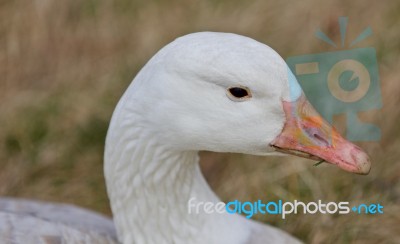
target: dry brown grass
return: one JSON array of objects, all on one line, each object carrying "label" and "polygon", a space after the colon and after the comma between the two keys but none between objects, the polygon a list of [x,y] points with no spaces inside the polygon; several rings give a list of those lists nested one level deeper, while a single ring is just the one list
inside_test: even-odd
[{"label": "dry brown grass", "polygon": [[104,138],[111,113],[118,99],[138,70],[158,49],[175,38],[187,33],[206,30],[232,32],[246,35],[268,44],[278,51],[283,57],[334,50],[314,37],[314,31],[320,27],[336,40],[340,40],[336,23],[338,16],[349,16],[349,39],[353,38],[369,24],[375,33],[362,45],[377,47],[384,109],[367,114],[366,118],[382,128],[382,141],[361,144],[372,157],[373,169],[369,176],[356,176],[327,165],[312,167],[310,161],[292,158],[264,158],[240,155],[204,153],[203,165],[210,183],[224,200],[277,199],[311,201],[316,199],[373,203],[378,202],[385,206],[383,215],[369,216],[343,215],[302,215],[290,216],[284,221],[276,217],[257,216],[260,220],[272,223],[310,243],[400,243],[400,128],[399,83],[400,71],[400,1],[338,1],[321,4],[318,0],[291,1],[163,1],[98,1],[0,0],[0,161],[0,195],[6,195],[72,203],[110,214],[102,173],[102,155]]}]

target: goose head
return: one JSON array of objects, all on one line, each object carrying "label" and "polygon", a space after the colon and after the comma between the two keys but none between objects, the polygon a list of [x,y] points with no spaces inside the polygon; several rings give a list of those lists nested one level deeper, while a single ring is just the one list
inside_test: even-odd
[{"label": "goose head", "polygon": [[353,173],[366,174],[370,171],[370,162],[368,156],[358,147],[342,138],[336,130],[323,119],[307,100],[294,76],[282,58],[271,48],[252,39],[235,34],[203,32],[192,34],[179,38],[162,49],[150,60],[138,75],[133,84],[133,92],[125,95],[133,98],[128,100],[143,111],[141,119],[149,136],[157,136],[157,141],[179,151],[193,151],[206,150],[220,152],[231,152],[258,155],[281,154],[291,154],[316,160],[323,160]]}]

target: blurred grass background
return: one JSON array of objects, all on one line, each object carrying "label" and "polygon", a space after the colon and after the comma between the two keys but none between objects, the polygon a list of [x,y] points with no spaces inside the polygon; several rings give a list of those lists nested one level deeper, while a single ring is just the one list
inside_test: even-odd
[{"label": "blurred grass background", "polygon": [[[285,221],[276,216],[255,216],[260,220],[270,223],[293,234],[308,243],[400,243],[400,108],[399,103],[400,81],[400,1],[334,1],[322,3],[316,0],[292,1],[224,1],[183,1],[77,0],[0,0],[0,195],[22,197],[75,204],[110,214],[102,170],[102,159],[104,140],[111,114],[119,98],[137,72],[156,51],[177,37],[188,33],[207,30],[229,32],[246,35],[269,45],[286,58],[291,56],[337,50],[315,38],[314,32],[319,28],[338,43],[340,38],[337,20],[339,16],[349,16],[347,40],[353,40],[365,27],[370,26],[375,33],[357,47],[375,47],[377,51],[384,108],[362,115],[366,121],[379,125],[382,131],[382,139],[378,142],[358,143],[371,155],[373,167],[369,176],[360,176],[349,174],[329,165],[312,166],[312,161],[291,157],[266,158],[243,155],[202,152],[202,164],[206,177],[213,188],[223,200],[300,200],[306,202],[321,199],[325,201],[348,201],[352,203],[382,203],[385,213],[381,215],[290,215]],[[344,131],[343,125],[338,122],[338,128]]]}]

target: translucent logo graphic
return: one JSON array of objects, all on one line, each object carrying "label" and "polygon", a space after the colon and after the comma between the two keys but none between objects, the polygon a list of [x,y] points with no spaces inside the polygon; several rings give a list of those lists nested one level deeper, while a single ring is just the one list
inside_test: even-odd
[{"label": "translucent logo graphic", "polygon": [[[343,50],[291,57],[286,60],[287,64],[299,83],[308,99],[316,109],[328,122],[332,124],[336,116],[345,116],[346,120],[346,138],[351,141],[375,141],[380,140],[381,135],[380,128],[373,124],[365,122],[360,119],[360,113],[367,111],[379,109],[382,107],[381,95],[377,61],[375,49],[371,47],[361,48],[354,47],[373,33],[370,27],[365,28],[358,37],[350,43],[348,49],[346,49],[346,33],[348,17],[339,17],[339,23],[341,37],[341,41],[340,45]],[[339,47],[325,34],[318,29],[315,36],[337,49]]]}]

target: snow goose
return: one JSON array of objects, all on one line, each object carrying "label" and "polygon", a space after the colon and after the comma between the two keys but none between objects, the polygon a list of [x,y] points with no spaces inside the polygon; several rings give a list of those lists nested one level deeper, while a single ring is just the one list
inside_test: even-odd
[{"label": "snow goose", "polygon": [[[297,239],[276,228],[256,222],[235,214],[208,214],[201,211],[197,214],[188,213],[188,201],[193,198],[199,201],[216,203],[220,201],[207,184],[200,171],[198,151],[205,150],[220,152],[231,152],[257,155],[292,154],[316,160],[324,160],[350,172],[361,174],[368,174],[370,167],[368,156],[359,148],[344,139],[328,124],[319,115],[308,102],[295,78],[281,57],[271,48],[250,38],[234,34],[204,32],[187,35],[177,39],[158,52],[140,71],[119,102],[112,117],[106,141],[104,170],[118,241],[127,244],[178,243],[192,244],[298,243]],[[84,240],[88,243],[113,242],[116,235],[109,221],[91,213],[85,214],[80,210],[62,211],[62,206],[54,209],[65,214],[47,214],[40,210],[40,206],[30,207],[26,202],[25,211],[10,206],[1,212],[4,218],[0,223],[1,238],[15,240],[21,235],[42,240]],[[8,206],[18,205],[18,201],[9,200]],[[86,222],[78,225],[83,217]],[[41,226],[46,221],[46,228]]]}]

